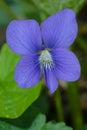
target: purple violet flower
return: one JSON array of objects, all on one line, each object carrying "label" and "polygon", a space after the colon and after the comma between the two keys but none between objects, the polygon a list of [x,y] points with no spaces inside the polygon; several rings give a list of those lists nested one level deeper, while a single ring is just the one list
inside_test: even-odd
[{"label": "purple violet flower", "polygon": [[58,80],[70,81],[74,81],[78,79],[80,75],[80,65],[78,60],[74,54],[74,53],[66,49],[74,42],[74,41],[77,35],[78,29],[75,13],[71,10],[69,9],[65,9],[47,18],[41,25],[41,28],[39,25],[36,20],[13,20],[8,26],[6,34],[7,42],[10,48],[16,53],[22,55],[22,57],[17,65],[15,72],[15,76],[14,77],[16,82],[19,86],[23,88],[27,88],[35,86],[39,81],[42,74],[44,74],[44,78],[47,86],[50,91],[50,93],[52,93],[57,89],[58,85]]}]

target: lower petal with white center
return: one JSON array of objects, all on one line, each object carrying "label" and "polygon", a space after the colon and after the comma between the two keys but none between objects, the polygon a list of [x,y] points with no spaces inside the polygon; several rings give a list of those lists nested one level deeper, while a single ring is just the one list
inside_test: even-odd
[{"label": "lower petal with white center", "polygon": [[80,70],[80,65],[78,60],[74,53],[66,49],[62,49],[61,48],[53,50],[51,52],[53,59],[55,63],[55,72],[58,79],[68,81],[74,81],[78,80],[78,79],[80,76],[80,72],[81,68]]},{"label": "lower petal with white center", "polygon": [[58,81],[53,70],[54,69],[45,69],[44,72],[44,76],[46,84],[51,94],[55,92],[58,87]]},{"label": "lower petal with white center", "polygon": [[15,80],[18,85],[23,88],[27,88],[35,86],[39,81],[41,76],[41,71],[38,61],[38,56],[36,55],[30,55],[32,56],[28,55],[27,56],[23,56],[21,60],[19,62],[16,67],[15,74]]}]

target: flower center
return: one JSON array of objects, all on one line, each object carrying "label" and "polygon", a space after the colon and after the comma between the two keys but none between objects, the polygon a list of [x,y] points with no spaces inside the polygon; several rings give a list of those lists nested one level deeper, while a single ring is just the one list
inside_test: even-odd
[{"label": "flower center", "polygon": [[41,68],[46,67],[44,68],[49,68],[49,69],[53,67],[54,65],[54,63],[51,55],[49,51],[47,50],[43,50],[41,53],[40,58],[39,56],[39,60]]}]

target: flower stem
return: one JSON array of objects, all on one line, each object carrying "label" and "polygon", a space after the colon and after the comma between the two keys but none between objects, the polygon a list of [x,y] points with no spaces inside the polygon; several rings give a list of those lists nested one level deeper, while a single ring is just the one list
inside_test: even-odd
[{"label": "flower stem", "polygon": [[80,129],[83,123],[82,115],[80,107],[80,102],[79,97],[78,88],[76,83],[69,83],[68,86],[67,92],[70,106],[71,116],[74,129],[76,130]]},{"label": "flower stem", "polygon": [[10,7],[3,1],[5,0],[0,0],[0,5],[8,14],[12,19],[18,19],[11,9],[12,8],[8,8]]},{"label": "flower stem", "polygon": [[79,35],[76,40],[77,42],[79,47],[86,53],[87,53],[86,41],[81,37]]},{"label": "flower stem", "polygon": [[64,118],[63,109],[61,96],[60,89],[59,87],[56,92],[54,94],[54,98],[56,110],[57,117],[58,121],[64,121]]}]

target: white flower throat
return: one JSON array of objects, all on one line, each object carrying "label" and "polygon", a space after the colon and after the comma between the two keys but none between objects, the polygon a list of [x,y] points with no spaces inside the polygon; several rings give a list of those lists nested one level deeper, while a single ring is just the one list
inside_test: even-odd
[{"label": "white flower throat", "polygon": [[54,65],[54,63],[51,55],[49,51],[47,50],[43,50],[41,53],[40,58],[39,56],[39,60],[41,68],[46,67],[44,68],[49,68],[49,69],[53,67]]}]

